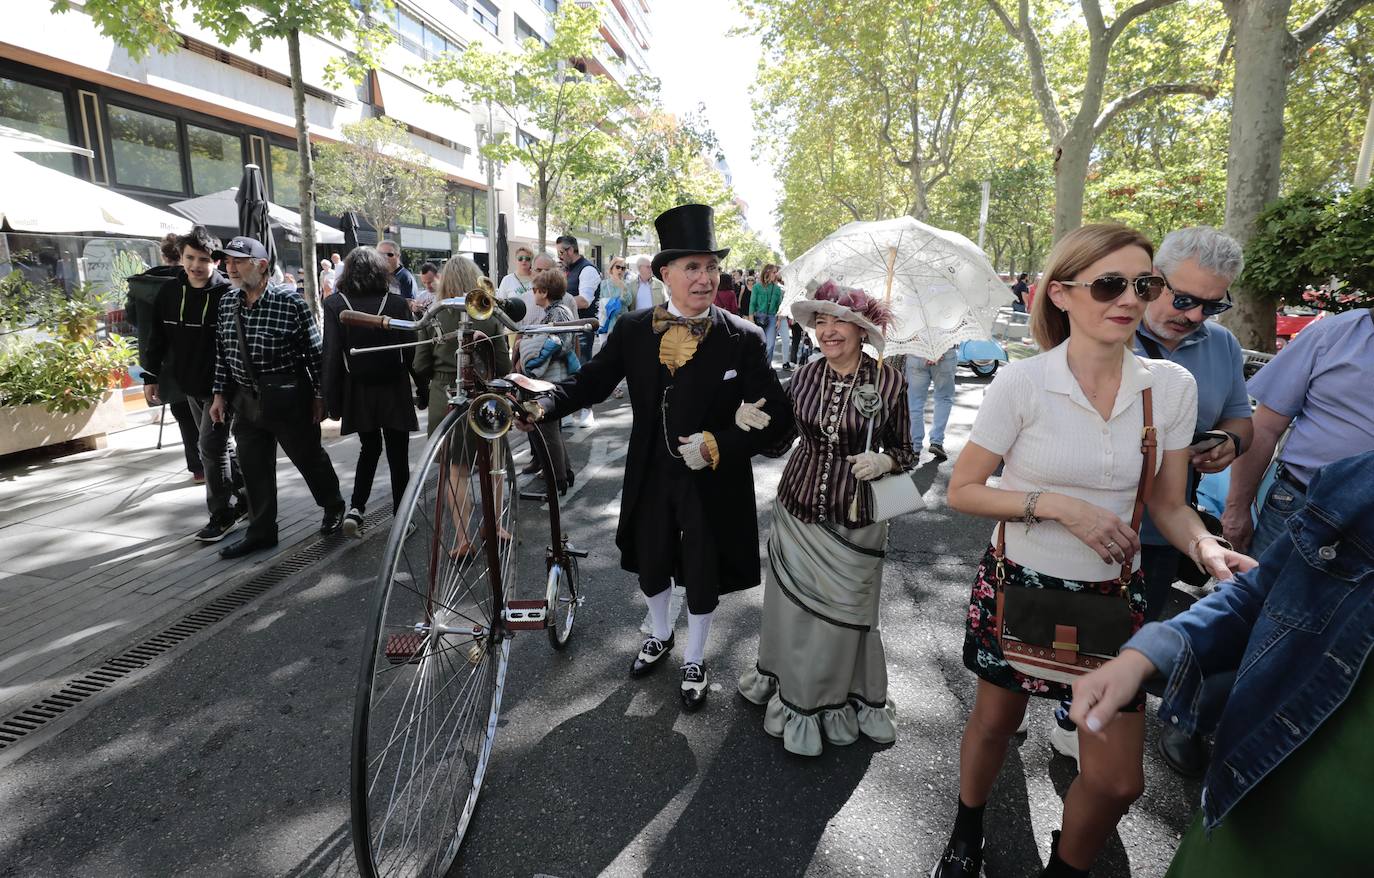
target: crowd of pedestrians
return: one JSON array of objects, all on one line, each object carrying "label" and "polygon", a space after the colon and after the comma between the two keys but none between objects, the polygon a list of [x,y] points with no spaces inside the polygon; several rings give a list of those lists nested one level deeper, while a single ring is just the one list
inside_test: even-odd
[{"label": "crowd of pedestrians", "polygon": [[[1013,737],[1025,730],[1031,697],[1054,701],[1049,742],[1078,765],[1042,876],[1083,876],[1143,788],[1147,686],[1164,695],[1158,751],[1173,771],[1204,779],[1204,802],[1169,875],[1306,873],[1356,874],[1367,752],[1359,733],[1374,714],[1374,688],[1364,676],[1374,604],[1359,586],[1374,575],[1374,406],[1374,318],[1364,309],[1316,321],[1246,383],[1238,340],[1211,318],[1226,312],[1244,261],[1239,243],[1210,227],[1174,231],[1158,245],[1126,226],[1098,223],[1068,233],[1054,246],[1031,297],[1022,274],[1013,290],[1041,353],[1006,365],[988,387],[949,481],[949,508],[993,523],[984,553],[968,560],[972,578],[962,660],[978,682],[964,730],[950,837],[932,876],[971,878],[982,870],[986,806]],[[689,607],[679,686],[684,710],[700,710],[709,695],[708,636],[720,596],[766,582],[758,659],[736,684],[741,696],[763,708],[762,727],[790,752],[812,756],[863,737],[890,744],[899,733],[878,617],[889,522],[879,512],[877,484],[914,468],[924,448],[943,462],[958,351],[893,363],[880,360],[889,313],[873,298],[820,277],[783,314],[778,265],[725,271],[709,208],[687,204],[658,218],[661,251],[653,258],[611,258],[604,278],[571,235],[558,237],[555,255],[516,247],[512,270],[495,289],[472,260],[459,256],[409,272],[392,240],[320,261],[321,319],[290,284],[273,282],[263,243],[241,235],[222,245],[201,227],[166,242],[164,262],[130,301],[149,404],[180,402],[189,468],[203,475],[209,519],[196,538],[215,542],[247,518],[245,535],[220,551],[231,559],[277,544],[277,447],[285,451],[322,511],[321,533],[360,533],[381,456],[386,455],[393,511],[409,483],[408,446],[424,407],[433,433],[457,376],[457,341],[355,354],[352,350],[412,342],[412,332],[344,325],[343,310],[406,318],[436,300],[485,290],[524,302],[523,333],[513,343],[493,318],[475,322],[490,339],[483,361],[493,377],[515,370],[556,385],[529,424],[542,438],[527,470],[543,484],[521,496],[540,501],[575,484],[561,421],[594,428],[593,406],[630,388],[631,429],[616,544],[644,594],[648,612],[630,675],[652,674],[674,649],[678,602]],[[767,578],[761,570],[751,457],[789,455],[773,507]],[[326,415],[360,440],[348,502],[320,435]],[[1161,623],[1177,582],[1219,582],[1202,601]],[[1229,479],[1223,515],[1209,516],[1198,499],[1201,479]],[[580,317],[598,317],[601,331],[577,336],[536,331]],[[1278,842],[1277,814],[1288,836],[1321,841],[1316,850]],[[452,455],[455,484],[468,486],[469,455]],[[438,331],[456,329],[458,312],[441,311]],[[933,387],[934,421],[927,434],[924,409]]]}]

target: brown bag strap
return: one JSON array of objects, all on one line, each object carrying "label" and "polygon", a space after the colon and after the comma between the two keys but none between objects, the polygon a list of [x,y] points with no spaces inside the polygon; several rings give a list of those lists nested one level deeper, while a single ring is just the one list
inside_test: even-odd
[{"label": "brown bag strap", "polygon": [[[1145,507],[1151,496],[1156,473],[1157,431],[1153,421],[1152,392],[1147,386],[1142,392],[1143,425],[1141,442],[1142,464],[1133,506],[1131,529],[1139,534],[1143,519]],[[995,555],[1000,563],[1006,556],[1006,522],[1002,521],[998,527]],[[1123,564],[1119,582],[1124,586],[1132,576],[1133,558],[1127,558]]]}]

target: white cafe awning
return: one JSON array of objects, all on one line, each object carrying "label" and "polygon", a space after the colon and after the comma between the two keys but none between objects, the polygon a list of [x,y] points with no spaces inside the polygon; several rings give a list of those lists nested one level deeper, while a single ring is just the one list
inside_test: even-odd
[{"label": "white cafe awning", "polygon": [[91,150],[65,143],[5,125],[0,125],[0,150],[15,153],[71,153],[88,157],[93,155]]},{"label": "white cafe awning", "polygon": [[190,221],[105,188],[38,164],[8,151],[0,150],[0,178],[6,182],[0,189],[0,228],[12,231],[47,234],[101,233],[138,238],[160,238],[169,233],[184,234],[192,228]]},{"label": "white cafe awning", "polygon": [[[168,207],[196,222],[212,228],[237,230],[239,226],[238,207],[236,200],[237,186],[210,194],[172,203]],[[273,228],[281,230],[293,241],[301,240],[301,214],[269,201],[269,219]],[[316,220],[314,224],[316,244],[340,244],[345,241],[342,231]]]}]

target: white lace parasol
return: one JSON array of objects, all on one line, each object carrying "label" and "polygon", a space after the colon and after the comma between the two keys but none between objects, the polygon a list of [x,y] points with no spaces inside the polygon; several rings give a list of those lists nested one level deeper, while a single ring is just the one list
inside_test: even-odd
[{"label": "white lace parasol", "polygon": [[989,338],[998,309],[1013,302],[1009,286],[999,278],[986,256],[974,243],[962,235],[928,226],[910,217],[874,222],[856,222],[844,225],[782,269],[786,292],[781,313],[789,315],[792,302],[807,298],[807,284],[833,280],[841,286],[857,288],[878,299],[884,298],[890,254],[895,248],[890,305],[894,318],[886,333],[885,355],[910,354],[935,359],[962,341]]}]

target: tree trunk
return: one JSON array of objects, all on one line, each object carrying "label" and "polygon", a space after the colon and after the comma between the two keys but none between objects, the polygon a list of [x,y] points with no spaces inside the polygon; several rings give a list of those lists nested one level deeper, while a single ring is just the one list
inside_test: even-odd
[{"label": "tree trunk", "polygon": [[299,30],[292,29],[287,36],[300,173],[299,184],[300,194],[302,278],[306,301],[319,320],[321,313],[319,297],[314,226],[313,160],[311,154],[306,113],[306,99],[303,80]]},{"label": "tree trunk", "polygon": [[[1235,67],[1230,134],[1225,219],[1225,231],[1245,245],[1253,235],[1255,222],[1262,210],[1277,197],[1279,191],[1288,69],[1283,61],[1288,56],[1290,35],[1286,25],[1291,0],[1234,0],[1228,5],[1232,15]],[[1222,321],[1234,332],[1244,348],[1265,351],[1275,350],[1275,304],[1256,298],[1243,288],[1236,288],[1236,305]]]},{"label": "tree trunk", "polygon": [[549,187],[547,178],[541,170],[538,182],[538,210],[537,225],[538,249],[540,253],[545,252],[547,241],[547,235],[549,204],[548,191]]},{"label": "tree trunk", "polygon": [[1082,225],[1086,180],[1091,157],[1092,137],[1077,136],[1071,131],[1059,144],[1059,154],[1055,166],[1055,196],[1053,238],[1056,242],[1066,234]]}]

